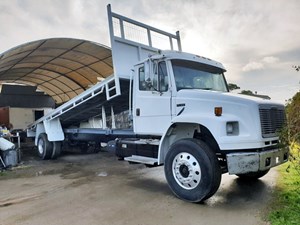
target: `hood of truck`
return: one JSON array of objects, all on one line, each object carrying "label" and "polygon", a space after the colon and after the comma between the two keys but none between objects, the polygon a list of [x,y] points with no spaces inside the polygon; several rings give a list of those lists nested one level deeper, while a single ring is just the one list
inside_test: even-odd
[{"label": "hood of truck", "polygon": [[194,99],[198,101],[200,100],[202,101],[209,102],[214,104],[218,103],[231,104],[240,104],[245,105],[252,104],[256,105],[263,104],[282,105],[281,103],[270,100],[252,96],[245,95],[226,92],[221,92],[208,90],[190,89],[183,89],[177,92],[177,98],[180,99]]},{"label": "hood of truck", "polygon": [[[249,148],[259,148],[264,147],[264,140],[262,136],[262,128],[260,116],[260,108],[274,108],[284,110],[284,106],[281,104],[273,101],[245,95],[205,90],[185,89],[177,92],[177,94],[174,98],[174,104],[173,123],[182,122],[196,123],[205,126],[213,135],[219,144],[221,149],[236,149],[242,146]],[[226,123],[234,122],[238,123],[238,136],[229,136],[226,132]],[[220,116],[215,115],[215,107],[222,107],[222,115]]]}]

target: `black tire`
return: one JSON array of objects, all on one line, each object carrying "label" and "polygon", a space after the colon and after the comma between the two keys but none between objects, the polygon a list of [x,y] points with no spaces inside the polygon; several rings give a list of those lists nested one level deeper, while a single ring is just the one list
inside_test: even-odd
[{"label": "black tire", "polygon": [[214,152],[213,152],[210,147],[209,154],[211,154],[210,158],[212,161],[211,160],[212,165],[215,165],[211,168],[214,170],[213,173],[213,184],[211,189],[207,196],[203,199],[203,201],[210,198],[211,197],[216,193],[219,188],[221,181],[222,175],[222,171],[217,158]]},{"label": "black tire", "polygon": [[55,159],[61,155],[62,147],[62,142],[58,141],[52,142],[53,144],[53,151],[51,157],[51,159]]},{"label": "black tire", "polygon": [[41,159],[42,158],[44,160],[50,159],[52,155],[53,150],[53,146],[51,142],[49,142],[46,134],[45,133],[41,133],[38,138],[37,146],[38,148],[38,153]]},{"label": "black tire", "polygon": [[84,154],[88,153],[89,147],[88,143],[86,142],[82,142],[79,144],[80,152]]},{"label": "black tire", "polygon": [[267,170],[255,172],[251,172],[244,174],[236,174],[240,179],[247,180],[256,180],[262,177],[268,173],[270,169],[267,169]]},{"label": "black tire", "polygon": [[170,148],[166,156],[164,169],[166,178],[171,189],[176,196],[184,200],[191,202],[201,202],[212,196],[216,192],[219,187],[221,179],[221,170],[216,157],[212,150],[204,142],[194,139],[183,139],[174,143]]}]

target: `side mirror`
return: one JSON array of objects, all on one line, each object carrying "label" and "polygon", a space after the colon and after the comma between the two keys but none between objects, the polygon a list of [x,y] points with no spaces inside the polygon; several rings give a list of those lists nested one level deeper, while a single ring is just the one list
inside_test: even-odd
[{"label": "side mirror", "polygon": [[150,81],[150,63],[148,59],[144,64],[145,79],[146,82],[149,78]]}]

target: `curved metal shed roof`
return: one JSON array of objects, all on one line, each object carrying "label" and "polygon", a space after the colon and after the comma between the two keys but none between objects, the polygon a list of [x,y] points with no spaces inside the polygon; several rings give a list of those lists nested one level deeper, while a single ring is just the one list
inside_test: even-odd
[{"label": "curved metal shed roof", "polygon": [[84,40],[65,38],[51,38],[23,44],[7,51],[0,55],[0,83],[17,83],[35,86],[49,95],[58,103],[62,103],[67,101],[76,96],[91,86],[111,75],[113,71],[112,56],[110,48],[100,44]]}]

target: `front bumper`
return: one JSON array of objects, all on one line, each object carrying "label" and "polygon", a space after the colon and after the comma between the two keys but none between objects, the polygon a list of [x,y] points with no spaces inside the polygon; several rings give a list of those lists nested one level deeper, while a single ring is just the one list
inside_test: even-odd
[{"label": "front bumper", "polygon": [[231,153],[227,154],[227,159],[228,173],[231,174],[243,174],[251,172],[263,171],[279,165],[287,161],[288,161],[289,152],[289,148],[285,146],[285,148],[276,149],[260,152],[255,152],[235,153]]}]

